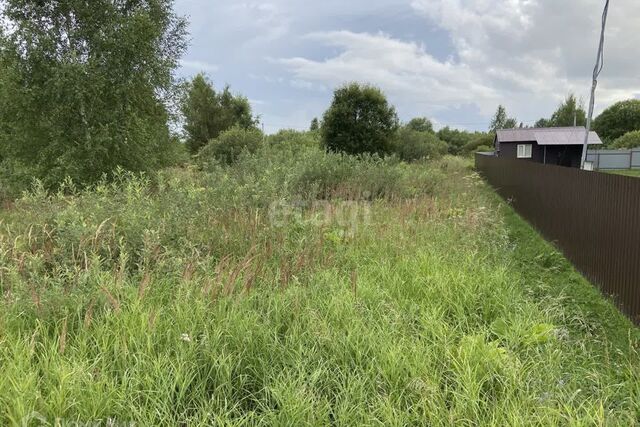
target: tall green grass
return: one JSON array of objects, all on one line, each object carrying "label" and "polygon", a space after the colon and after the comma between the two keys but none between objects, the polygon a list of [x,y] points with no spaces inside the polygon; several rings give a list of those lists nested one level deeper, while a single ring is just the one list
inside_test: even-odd
[{"label": "tall green grass", "polygon": [[0,425],[39,421],[80,422],[163,425],[632,425],[640,416],[640,363],[637,331],[581,278],[554,249],[544,243],[491,192],[465,162],[454,158],[411,166],[392,160],[344,157],[308,147],[275,146],[244,156],[232,167],[208,163],[205,170],[188,169],[170,170],[153,179],[121,173],[117,181],[79,192],[70,183],[53,196],[37,188],[0,214]]}]

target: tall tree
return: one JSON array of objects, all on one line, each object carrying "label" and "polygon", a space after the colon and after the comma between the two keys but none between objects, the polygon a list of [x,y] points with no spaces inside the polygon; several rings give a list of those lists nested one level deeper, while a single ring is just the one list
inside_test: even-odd
[{"label": "tall tree", "polygon": [[434,131],[432,122],[428,118],[424,117],[418,117],[412,119],[407,123],[405,127],[411,130],[420,132],[424,132],[435,133]]},{"label": "tall tree", "polygon": [[515,128],[517,125],[517,120],[514,118],[509,118],[506,111],[505,106],[499,105],[496,112],[493,117],[490,124],[489,130],[493,132],[497,131],[499,129],[504,129]]},{"label": "tall tree", "polygon": [[605,110],[596,118],[593,124],[594,129],[605,142],[610,143],[629,132],[640,130],[640,99],[631,99],[616,103]]},{"label": "tall tree", "polygon": [[253,117],[250,104],[247,98],[233,95],[227,85],[221,93],[216,93],[212,84],[204,74],[198,74],[187,85],[184,98],[181,105],[181,109],[184,116],[184,130],[187,137],[186,144],[191,153],[195,154],[211,140],[216,138],[223,132],[235,126],[245,129],[253,128],[258,121]]},{"label": "tall tree", "polygon": [[317,117],[313,119],[312,120],[310,126],[310,131],[316,131],[320,129],[320,124],[318,119]]},{"label": "tall tree", "polygon": [[577,126],[584,126],[586,123],[586,113],[581,102],[578,101],[573,93],[570,93],[566,98],[559,106],[557,110],[553,113],[549,121],[549,125],[553,127],[565,127],[574,126],[574,120]]},{"label": "tall tree", "polygon": [[4,155],[13,162],[29,169],[29,174],[42,179],[47,186],[54,186],[68,175],[80,183],[91,183],[118,167],[134,171],[152,170],[165,164],[176,143],[170,136],[168,102],[174,87],[173,73],[186,46],[186,21],[173,12],[173,0],[93,0],[89,2],[78,0],[56,1],[5,0],[2,17],[8,29],[0,38],[0,59],[3,72],[0,78],[0,142],[5,148]]},{"label": "tall tree", "polygon": [[384,94],[376,87],[354,83],[336,89],[331,107],[325,112],[322,129],[323,139],[326,149],[343,152],[350,154],[371,153],[385,154],[391,151],[394,136],[399,126],[399,121],[394,107],[389,104]]}]

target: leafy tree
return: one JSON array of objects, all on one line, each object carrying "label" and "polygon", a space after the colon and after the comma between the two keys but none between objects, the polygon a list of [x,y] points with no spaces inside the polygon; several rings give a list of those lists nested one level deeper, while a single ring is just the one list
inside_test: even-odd
[{"label": "leafy tree", "polygon": [[496,112],[493,117],[490,126],[489,130],[495,133],[499,129],[506,129],[513,128],[517,127],[517,120],[514,118],[509,118],[506,111],[505,106],[499,105]]},{"label": "leafy tree", "polygon": [[612,147],[618,149],[629,149],[636,148],[640,147],[640,130],[639,130],[629,132],[618,138],[612,143]]},{"label": "leafy tree", "polygon": [[540,118],[535,124],[534,127],[537,128],[542,128],[551,127],[550,120],[544,118]]},{"label": "leafy tree", "polygon": [[593,124],[594,129],[605,142],[609,143],[631,131],[640,130],[640,100],[635,99],[619,102],[606,109],[595,120]]},{"label": "leafy tree", "polygon": [[199,152],[198,157],[201,164],[206,164],[214,159],[226,164],[231,164],[235,162],[244,151],[254,153],[260,146],[264,138],[263,132],[255,128],[251,128],[247,129],[237,125],[221,133],[218,138],[214,139]]},{"label": "leafy tree", "polygon": [[448,145],[443,141],[439,140],[433,132],[418,131],[405,126],[398,131],[397,139],[395,145],[395,151],[402,160],[409,162],[419,160],[426,158],[432,159],[441,157],[448,152]]},{"label": "leafy tree", "polygon": [[123,2],[119,0],[57,1],[5,0],[2,17],[8,29],[0,35],[0,63],[0,142],[5,160],[22,168],[30,177],[40,178],[47,187],[54,187],[68,176],[77,182],[86,184],[95,182],[118,167],[132,171],[150,171],[169,163],[177,149],[169,131],[170,99],[175,87],[173,73],[186,46],[186,21],[174,13],[172,0],[143,0]]},{"label": "leafy tree", "polygon": [[310,127],[310,131],[316,131],[320,129],[320,126],[318,118],[314,118],[311,123]]},{"label": "leafy tree", "polygon": [[478,133],[471,138],[470,142],[465,145],[462,151],[466,153],[471,153],[479,151],[490,151],[494,149],[492,148],[488,150],[485,149],[486,147],[493,147],[495,135],[491,133]]},{"label": "leafy tree", "polygon": [[462,153],[464,146],[468,144],[471,140],[473,134],[468,132],[459,130],[457,129],[453,129],[447,126],[439,130],[436,134],[439,139],[447,143],[448,147],[449,154],[458,155]]},{"label": "leafy tree", "polygon": [[392,140],[399,126],[399,121],[394,107],[389,104],[384,94],[376,87],[352,83],[336,90],[331,107],[325,112],[322,129],[323,141],[326,148],[332,151],[344,152],[349,154],[372,153],[385,154],[391,150]]},{"label": "leafy tree", "polygon": [[435,133],[434,131],[432,122],[428,118],[422,117],[417,117],[419,118],[414,118],[407,123],[405,127],[412,130],[420,132],[426,132]]},{"label": "leafy tree", "polygon": [[552,115],[548,125],[551,127],[568,127],[574,125],[574,119],[577,126],[586,126],[586,113],[581,103],[578,102],[574,94],[570,93],[564,101]]},{"label": "leafy tree", "polygon": [[181,105],[181,109],[185,120],[184,129],[187,137],[186,144],[191,153],[195,154],[211,140],[216,138],[224,131],[236,125],[247,130],[256,125],[257,121],[252,115],[251,107],[247,98],[233,95],[227,85],[221,93],[216,93],[210,81],[202,74],[198,74],[187,85],[184,98]]}]

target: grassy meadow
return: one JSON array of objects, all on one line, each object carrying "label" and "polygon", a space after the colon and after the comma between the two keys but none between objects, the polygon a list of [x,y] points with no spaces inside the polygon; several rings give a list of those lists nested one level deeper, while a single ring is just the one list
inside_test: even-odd
[{"label": "grassy meadow", "polygon": [[120,172],[115,180],[78,191],[70,181],[55,195],[37,187],[0,212],[0,425],[35,425],[44,420],[52,424],[144,425],[632,425],[640,420],[640,364],[638,331],[581,277],[554,248],[544,242],[489,189],[472,169],[470,161],[452,157],[409,165],[396,160],[328,154],[314,147],[286,145],[263,147],[228,167],[215,163],[165,170],[152,178]]}]

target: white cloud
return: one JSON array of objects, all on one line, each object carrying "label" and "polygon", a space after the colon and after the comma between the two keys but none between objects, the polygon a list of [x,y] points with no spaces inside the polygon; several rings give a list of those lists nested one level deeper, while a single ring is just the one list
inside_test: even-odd
[{"label": "white cloud", "polygon": [[[552,0],[413,0],[410,5],[431,24],[448,33],[455,51],[448,60],[439,60],[430,54],[427,46],[381,33],[344,31],[317,32],[305,36],[317,44],[337,48],[339,52],[324,59],[293,57],[280,60],[297,80],[334,87],[350,80],[366,81],[382,87],[399,107],[413,114],[432,113],[465,105],[475,105],[486,117],[502,102],[523,121],[530,122],[544,115],[549,115],[558,102],[570,91],[587,98],[600,28],[599,23],[602,5],[599,0],[585,0],[577,4]],[[640,83],[637,78],[640,61],[634,52],[640,38],[637,28],[640,4],[637,0],[620,0],[612,4],[607,34],[606,61],[598,92],[598,110],[617,100],[636,96],[640,91]]]}]

